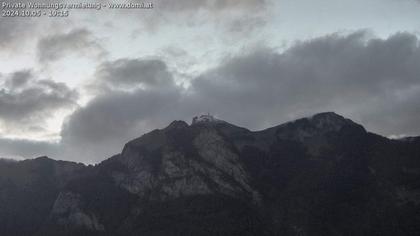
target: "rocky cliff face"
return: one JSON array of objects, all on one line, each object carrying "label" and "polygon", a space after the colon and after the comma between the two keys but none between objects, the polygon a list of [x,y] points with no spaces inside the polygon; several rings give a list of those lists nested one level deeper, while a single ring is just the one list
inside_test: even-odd
[{"label": "rocky cliff face", "polygon": [[111,175],[117,185],[140,197],[144,197],[155,200],[164,200],[188,196],[212,194],[224,194],[234,197],[258,200],[258,194],[249,184],[249,177],[238,155],[231,143],[219,134],[215,128],[205,125],[189,126],[184,122],[175,122],[163,130],[157,130],[127,144],[122,153],[116,161],[125,168],[120,171],[113,171]]},{"label": "rocky cliff face", "polygon": [[[5,235],[118,235],[371,235],[415,235],[420,233],[418,223],[420,219],[420,146],[415,137],[409,140],[390,140],[368,132],[361,126],[339,115],[329,112],[298,120],[261,131],[255,132],[215,119],[196,119],[191,126],[182,121],[175,121],[165,128],[153,131],[127,143],[121,153],[93,167],[89,167],[46,159],[13,163],[0,163],[1,171],[13,166],[19,174],[14,175],[6,171],[0,173],[0,208],[10,205],[7,210],[0,212],[0,230],[4,229]],[[20,203],[31,204],[35,200],[21,197],[27,192],[15,189],[26,189],[27,183],[33,183],[29,187],[49,194],[38,201],[42,202],[42,213],[35,221],[16,214],[14,202],[10,194],[21,198]],[[41,168],[48,169],[45,173],[33,166],[30,171],[22,166],[39,160]],[[39,176],[43,172],[42,184],[33,184],[35,177],[19,178],[28,174]],[[19,219],[24,226],[25,232],[11,220]]]}]

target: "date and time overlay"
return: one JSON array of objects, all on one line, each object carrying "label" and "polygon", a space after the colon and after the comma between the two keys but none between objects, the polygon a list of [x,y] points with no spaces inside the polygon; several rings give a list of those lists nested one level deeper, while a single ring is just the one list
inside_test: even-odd
[{"label": "date and time overlay", "polygon": [[1,17],[21,17],[25,18],[46,17],[69,17],[72,11],[79,10],[93,10],[97,11],[104,10],[112,10],[135,9],[140,9],[149,10],[154,8],[153,2],[125,2],[121,3],[115,2],[106,2],[108,3],[100,2],[70,2],[66,3],[60,2],[43,2],[29,1],[15,2],[0,1]]}]

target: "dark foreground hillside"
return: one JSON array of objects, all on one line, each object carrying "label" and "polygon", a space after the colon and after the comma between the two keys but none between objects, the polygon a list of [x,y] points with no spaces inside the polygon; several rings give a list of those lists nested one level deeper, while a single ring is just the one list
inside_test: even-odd
[{"label": "dark foreground hillside", "polygon": [[206,117],[197,119],[190,125],[182,121],[174,121],[166,128],[153,131],[127,143],[121,153],[110,158],[95,166],[86,166],[70,162],[56,161],[45,157],[18,162],[0,161],[0,235],[213,235],[420,235],[420,138],[392,140],[367,132],[363,127],[334,113],[321,113],[312,117],[298,120],[258,132],[253,132],[222,121]]}]

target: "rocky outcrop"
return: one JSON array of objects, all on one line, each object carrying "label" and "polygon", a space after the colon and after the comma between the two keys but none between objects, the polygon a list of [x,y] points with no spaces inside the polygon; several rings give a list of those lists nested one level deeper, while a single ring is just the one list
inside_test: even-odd
[{"label": "rocky outcrop", "polygon": [[[247,172],[246,172],[238,154],[231,143],[226,142],[222,136],[214,129],[205,129],[197,135],[194,140],[194,145],[197,150],[199,155],[204,161],[212,166],[211,168],[203,168],[206,175],[210,177],[217,185],[219,191],[225,194],[236,196],[250,196],[255,202],[259,202],[259,193],[249,185],[249,177]],[[224,181],[227,177],[231,181]]]}]

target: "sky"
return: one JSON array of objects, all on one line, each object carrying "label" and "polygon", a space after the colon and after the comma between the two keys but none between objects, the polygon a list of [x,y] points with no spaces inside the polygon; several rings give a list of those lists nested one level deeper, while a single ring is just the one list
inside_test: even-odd
[{"label": "sky", "polygon": [[[49,17],[51,9],[42,9],[46,14],[39,17],[0,17],[0,157],[23,159],[46,155],[54,159],[69,160],[91,164],[99,162],[121,151],[126,142],[156,128],[163,128],[175,119],[190,122],[194,115],[208,112],[223,120],[255,131],[320,112],[334,111],[361,124],[369,131],[392,138],[420,135],[420,0],[275,0],[152,0],[153,9],[110,9],[108,5],[127,1],[108,0],[100,9],[62,9],[69,12],[67,17]],[[0,1],[2,14],[7,14],[7,6],[27,1]],[[72,1],[34,1],[34,3],[79,3]],[[99,3],[87,0],[80,3]]]}]

